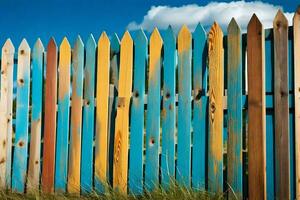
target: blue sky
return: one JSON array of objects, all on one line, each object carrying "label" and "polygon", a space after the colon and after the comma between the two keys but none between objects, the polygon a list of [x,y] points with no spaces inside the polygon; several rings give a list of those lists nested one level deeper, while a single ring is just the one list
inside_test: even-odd
[{"label": "blue sky", "polygon": [[[203,0],[97,0],[35,0],[0,0],[0,45],[2,45],[7,38],[11,38],[16,47],[24,36],[31,45],[39,36],[45,45],[45,47],[51,35],[55,37],[59,44],[64,36],[68,36],[69,40],[72,44],[79,33],[84,41],[91,32],[97,39],[102,31],[106,31],[110,35],[115,32],[121,37],[126,28],[133,30],[141,27],[151,32],[152,27],[158,24],[159,28],[164,28],[167,23],[175,23],[175,28],[183,23],[189,23],[193,21],[189,26],[192,30],[198,20],[207,25],[213,20],[217,20],[212,13],[209,18],[202,16],[203,10],[209,9],[208,5],[211,1]],[[268,1],[261,1],[275,11],[280,5],[286,13],[293,13],[297,7],[297,0],[266,0]],[[235,11],[234,7],[226,11],[229,4],[224,4],[220,9],[228,15],[234,15]],[[251,12],[251,6],[254,7],[257,3],[252,4],[241,1],[239,2],[246,5],[249,11],[240,11],[243,12]],[[241,26],[247,21],[250,14],[240,20]],[[195,16],[193,20],[189,20],[189,16],[196,12],[197,10],[199,14]],[[262,8],[262,15],[269,12],[272,17],[273,13]],[[219,18],[224,27],[228,21]],[[230,1],[222,0],[217,2],[232,2]],[[210,7],[215,7],[221,3],[217,3]],[[175,21],[177,16],[184,21],[179,20]],[[166,12],[168,16],[161,14]],[[217,9],[215,15],[219,14]],[[233,2],[229,5],[236,5]],[[274,4],[275,9],[271,8]]]}]

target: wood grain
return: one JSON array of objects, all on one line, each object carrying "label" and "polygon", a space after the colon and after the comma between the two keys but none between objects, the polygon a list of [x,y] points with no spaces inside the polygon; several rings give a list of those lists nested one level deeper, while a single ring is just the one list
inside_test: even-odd
[{"label": "wood grain", "polygon": [[56,131],[56,112],[57,90],[57,47],[54,38],[51,38],[47,47],[47,64],[46,69],[45,92],[45,109],[44,118],[46,123],[44,125],[44,135],[43,158],[42,181],[42,191],[46,193],[54,193],[54,177],[55,155]]},{"label": "wood grain", "polygon": [[224,55],[223,44],[223,33],[219,25],[215,22],[211,28],[208,38],[208,51],[209,73],[209,123],[208,146],[208,190],[215,193],[223,193],[223,101],[224,79],[224,72],[223,59]]},{"label": "wood grain", "polygon": [[247,51],[248,83],[248,166],[249,182],[248,186],[249,190],[249,199],[266,199],[266,140],[265,136],[266,132],[266,122],[265,99],[265,76],[264,47],[265,49],[264,40],[265,40],[263,27],[256,15],[253,15],[248,25],[247,32],[248,32],[247,39]]},{"label": "wood grain", "polygon": [[295,159],[296,165],[295,169],[296,177],[296,197],[300,199],[300,62],[299,57],[295,56],[296,55],[300,55],[300,7],[298,7],[297,11],[296,11],[293,19],[293,23],[294,47],[294,87],[295,113]]},{"label": "wood grain", "polygon": [[132,89],[132,81],[133,59],[133,42],[131,37],[128,31],[126,31],[121,41],[120,58],[120,63],[119,86],[118,101],[117,114],[115,124],[115,131],[114,150],[113,183],[113,187],[117,189],[123,193],[127,193],[127,185],[128,163],[128,154],[129,120],[129,108]]}]

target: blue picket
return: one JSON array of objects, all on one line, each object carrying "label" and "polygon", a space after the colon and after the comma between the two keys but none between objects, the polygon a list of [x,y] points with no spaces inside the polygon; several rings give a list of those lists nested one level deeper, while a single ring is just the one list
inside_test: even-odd
[{"label": "blue picket", "polygon": [[57,122],[57,126],[56,149],[55,172],[55,191],[60,192],[66,192],[67,177],[68,161],[69,129],[70,107],[70,81],[71,65],[70,67],[71,59],[71,50],[70,45],[67,39],[65,37],[60,46],[59,72],[58,77],[59,77],[58,86],[58,101]]},{"label": "blue picket", "polygon": [[94,39],[93,35],[90,35],[86,43],[86,60],[84,72],[84,92],[83,115],[82,146],[81,155],[82,153],[81,160],[81,179],[80,177],[81,185],[81,190],[83,194],[87,194],[93,192],[93,158],[94,146],[93,148],[94,132],[95,101],[94,93],[95,95],[95,74],[96,52],[96,43]]},{"label": "blue picket", "polygon": [[133,98],[132,100],[130,125],[131,129],[130,136],[130,153],[129,182],[129,190],[134,194],[142,194],[143,190],[143,163],[144,133],[144,107],[145,85],[145,79],[147,62],[148,46],[147,38],[142,30],[139,30],[134,36],[134,53],[135,51],[134,60],[134,69],[133,90]]},{"label": "blue picket", "polygon": [[191,79],[192,69],[191,61],[192,53],[192,39],[191,34],[186,26],[183,26],[178,35],[178,98],[178,126],[177,163],[176,178],[179,184],[186,186],[190,186],[191,166],[191,110],[191,91],[191,87],[192,83]]},{"label": "blue picket", "polygon": [[193,111],[193,140],[192,163],[192,187],[201,190],[205,190],[206,178],[206,167],[207,163],[206,159],[207,147],[207,116],[208,116],[207,109],[206,87],[206,58],[207,54],[206,37],[206,33],[204,29],[201,24],[198,24],[193,34],[193,88],[194,92]]},{"label": "blue picket", "polygon": [[170,186],[171,180],[175,178],[175,137],[176,107],[175,103],[176,93],[175,88],[176,90],[176,39],[173,31],[170,25],[163,35],[164,47],[164,52],[163,75],[164,73],[163,82],[163,88],[164,96],[163,100],[162,121],[162,142],[161,165],[161,182],[162,186],[166,189]]},{"label": "blue picket", "polygon": [[27,162],[28,142],[29,108],[30,84],[30,48],[26,40],[24,38],[19,46],[18,55],[17,83],[16,123],[15,142],[14,148],[12,182],[12,190],[15,192],[23,193],[25,186],[25,181],[27,169]]}]

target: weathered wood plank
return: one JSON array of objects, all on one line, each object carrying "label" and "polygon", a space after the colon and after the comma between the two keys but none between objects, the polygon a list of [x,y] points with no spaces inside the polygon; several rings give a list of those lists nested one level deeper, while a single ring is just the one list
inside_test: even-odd
[{"label": "weathered wood plank", "polygon": [[161,81],[161,56],[162,46],[163,42],[161,37],[157,28],[156,27],[150,37],[149,54],[149,67],[148,86],[147,107],[148,107],[146,119],[146,149],[145,172],[145,185],[146,189],[150,191],[157,187],[159,183],[159,155],[160,137],[159,139],[160,131],[160,103]]},{"label": "weathered wood plank", "polygon": [[177,153],[177,157],[176,178],[179,184],[189,187],[190,186],[191,168],[191,131],[192,109],[191,99],[192,93],[192,81],[191,77],[192,71],[191,59],[192,55],[192,36],[189,30],[185,24],[179,32],[177,41],[178,43],[178,130]]},{"label": "weathered wood plank", "polygon": [[119,59],[120,45],[120,41],[117,35],[118,34],[113,34],[112,38],[111,39],[111,46],[110,50],[111,54],[110,61],[110,84],[116,85],[114,86],[117,88],[118,88],[119,76]]},{"label": "weathered wood plank", "polygon": [[171,185],[172,181],[175,177],[175,139],[176,117],[176,105],[175,107],[176,84],[176,37],[170,25],[163,35],[164,51],[164,63],[163,72],[164,76],[163,79],[163,98],[162,123],[162,138],[161,169],[161,182],[162,186],[166,189]]},{"label": "weathered wood plank", "polygon": [[46,193],[54,193],[54,180],[55,158],[55,154],[56,132],[56,112],[57,90],[57,47],[54,38],[50,39],[47,49],[47,64],[46,69],[45,92],[45,104],[44,121],[46,122],[44,125],[44,134],[43,157],[42,182],[42,191]]},{"label": "weathered wood plank", "polygon": [[39,190],[40,173],[41,145],[42,117],[43,87],[44,63],[44,48],[42,43],[40,39],[38,39],[35,44],[32,53],[32,85],[35,87],[32,87],[31,118],[31,131],[30,142],[29,161],[29,165],[27,181],[27,191],[33,193]]},{"label": "weathered wood plank", "polygon": [[67,180],[68,159],[69,135],[69,126],[70,104],[70,82],[71,76],[70,78],[71,72],[71,48],[69,43],[66,37],[65,37],[62,42],[60,46],[59,53],[59,71],[58,75],[59,79],[58,86],[58,102],[57,109],[58,107],[57,116],[57,128],[56,151],[55,174],[55,192],[66,192]]},{"label": "weathered wood plank", "polygon": [[24,38],[19,46],[18,53],[18,58],[17,81],[17,85],[16,108],[16,131],[15,135],[13,160],[12,187],[12,191],[20,193],[24,193],[27,170],[27,163],[28,141],[28,136],[29,114],[29,107],[30,85],[30,48],[26,40]]},{"label": "weathered wood plank", "polygon": [[83,115],[83,121],[82,140],[81,173],[81,179],[80,177],[81,185],[81,190],[83,194],[90,194],[93,190],[93,158],[94,150],[93,152],[94,147],[93,143],[94,137],[94,133],[95,97],[94,98],[95,90],[95,79],[96,49],[96,43],[93,36],[90,35],[86,43],[86,59],[84,73],[85,73],[84,78],[84,92]]},{"label": "weathered wood plank", "polygon": [[69,193],[74,193],[78,195],[80,194],[80,176],[81,154],[81,145],[82,123],[82,114],[83,82],[83,77],[84,55],[84,45],[79,35],[76,40],[72,54],[72,94],[71,98],[72,98],[71,118],[70,139],[70,147],[68,169],[68,182],[67,189]]},{"label": "weathered wood plank", "polygon": [[248,79],[248,170],[249,186],[248,184],[249,192],[249,199],[266,199],[266,141],[265,137],[266,131],[266,120],[265,97],[265,73],[264,50],[265,47],[264,42],[264,30],[262,25],[256,15],[253,15],[248,25],[247,32],[248,32],[247,39],[247,57]]},{"label": "weathered wood plank", "polygon": [[208,190],[212,192],[219,193],[223,192],[223,100],[224,78],[223,53],[224,55],[223,44],[223,35],[222,31],[220,27],[217,23],[214,23],[209,33],[208,53],[209,69],[209,123],[208,146]]},{"label": "weathered wood plank", "polygon": [[14,55],[15,49],[10,39],[8,39],[5,43],[2,49],[1,70],[1,89],[0,112],[0,130],[3,132],[0,135],[0,189],[2,190],[11,188],[11,173],[12,139],[12,121],[13,99],[13,77]]},{"label": "weathered wood plank", "polygon": [[227,30],[228,34],[227,41],[228,53],[227,62],[228,60],[227,82],[228,120],[228,135],[227,156],[227,160],[228,166],[227,170],[228,176],[228,184],[230,185],[231,189],[229,193],[229,199],[243,199],[243,181],[242,179],[243,175],[242,164],[242,149],[243,133],[242,106],[243,108],[242,101],[242,47],[241,32],[239,27],[237,23],[233,17],[230,23]]},{"label": "weathered wood plank", "polygon": [[97,61],[98,65],[97,72],[97,84],[96,97],[97,101],[96,110],[96,128],[95,151],[95,175],[94,179],[95,183],[95,189],[99,192],[104,192],[105,187],[108,181],[108,128],[108,117],[109,83],[109,79],[110,57],[110,42],[108,37],[104,31],[100,37],[98,43],[98,56]]},{"label": "weathered wood plank", "polygon": [[207,116],[208,114],[206,92],[206,75],[205,73],[207,69],[206,63],[207,55],[207,48],[206,33],[203,27],[199,23],[193,33],[193,48],[194,46],[193,55],[193,88],[194,92],[193,111],[193,136],[192,169],[192,187],[201,190],[205,190],[206,184],[207,148],[207,127],[208,120]]},{"label": "weathered wood plank", "polygon": [[129,126],[129,110],[130,100],[132,89],[132,80],[133,58],[133,42],[131,37],[128,31],[126,31],[121,41],[120,58],[120,66],[118,103],[117,114],[115,124],[115,131],[114,150],[113,183],[113,187],[124,193],[128,192],[127,191],[127,184],[128,162],[128,148]]},{"label": "weathered wood plank", "polygon": [[276,197],[280,199],[290,199],[290,169],[289,138],[289,124],[288,89],[288,26],[288,22],[281,10],[279,10],[273,22],[274,46],[274,100],[275,122],[275,169]]},{"label": "weathered wood plank", "polygon": [[129,188],[130,192],[136,195],[143,193],[143,166],[144,132],[144,104],[146,71],[148,50],[148,43],[147,38],[142,30],[139,30],[136,34],[134,38],[134,49],[135,53],[134,60],[134,68],[133,93],[131,110],[130,129],[130,153],[129,184]]},{"label": "weathered wood plank", "polygon": [[298,7],[297,11],[296,11],[293,19],[293,23],[294,47],[294,89],[295,111],[295,134],[294,132],[295,138],[295,160],[296,166],[295,168],[296,176],[295,180],[296,184],[296,197],[300,197],[300,62],[299,57],[295,56],[300,54],[300,7]]}]

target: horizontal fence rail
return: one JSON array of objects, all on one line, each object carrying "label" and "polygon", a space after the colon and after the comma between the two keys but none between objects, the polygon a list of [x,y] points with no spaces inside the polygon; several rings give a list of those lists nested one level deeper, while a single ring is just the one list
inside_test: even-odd
[{"label": "horizontal fence rail", "polygon": [[124,193],[139,195],[146,190],[151,191],[160,186],[166,190],[174,184],[214,193],[225,193],[230,198],[245,199],[294,199],[300,196],[300,73],[300,9],[297,10],[290,28],[284,14],[279,10],[273,21],[273,29],[265,29],[255,14],[251,17],[246,33],[242,33],[234,18],[230,22],[225,35],[216,21],[207,34],[200,24],[192,32],[184,25],[176,36],[171,27],[165,30],[154,29],[149,39],[142,30],[126,32],[120,41],[116,34],[109,38],[104,31],[97,42],[91,34],[85,43],[78,35],[73,47],[65,37],[59,47],[52,37],[45,49],[39,38],[32,48],[23,40],[17,50],[10,39],[5,42],[1,56],[0,145],[0,189],[8,189],[18,193],[42,191],[46,193],[57,193],[88,194],[92,192],[103,193],[111,186]]}]

